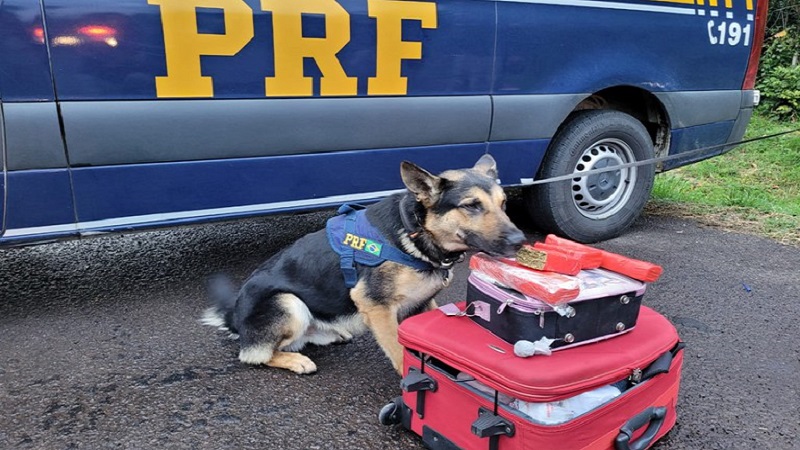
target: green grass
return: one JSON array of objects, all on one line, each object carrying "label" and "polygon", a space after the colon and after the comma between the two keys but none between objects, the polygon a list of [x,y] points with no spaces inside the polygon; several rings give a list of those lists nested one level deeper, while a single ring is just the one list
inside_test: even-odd
[{"label": "green grass", "polygon": [[[767,235],[787,244],[800,245],[800,132],[743,145],[725,155],[657,175],[648,212],[657,213],[666,211],[692,217],[708,224]],[[746,138],[758,137],[798,127],[799,123],[781,123],[755,114],[747,130]]]}]

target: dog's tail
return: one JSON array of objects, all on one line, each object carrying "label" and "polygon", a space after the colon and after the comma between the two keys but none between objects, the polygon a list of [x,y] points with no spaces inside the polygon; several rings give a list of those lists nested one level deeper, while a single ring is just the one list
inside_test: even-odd
[{"label": "dog's tail", "polygon": [[218,327],[220,329],[236,333],[236,331],[232,326],[232,315],[235,307],[237,295],[236,289],[234,283],[227,275],[221,274],[216,274],[209,278],[206,286],[208,295],[211,301],[212,306],[206,309],[201,319],[202,324]]}]

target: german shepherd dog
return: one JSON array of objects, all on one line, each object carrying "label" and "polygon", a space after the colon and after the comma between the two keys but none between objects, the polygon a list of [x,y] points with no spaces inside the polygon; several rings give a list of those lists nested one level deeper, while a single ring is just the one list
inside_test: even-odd
[{"label": "german shepherd dog", "polygon": [[495,255],[512,256],[524,242],[524,236],[505,213],[505,194],[497,182],[497,172],[495,160],[487,153],[470,169],[446,171],[437,176],[405,160],[401,165],[401,177],[408,191],[390,196],[366,208],[364,213],[369,222],[385,238],[385,243],[428,265],[425,270],[389,260],[374,266],[356,264],[357,280],[352,288],[347,288],[340,265],[340,257],[333,248],[325,229],[310,233],[276,254],[256,269],[237,292],[231,282],[221,277],[213,277],[208,285],[213,304],[204,314],[203,322],[229,331],[240,340],[239,360],[249,364],[262,364],[287,369],[300,374],[313,373],[318,369],[313,361],[298,351],[308,343],[320,345],[349,341],[354,335],[370,330],[398,373],[402,372],[402,348],[398,341],[398,323],[408,316],[438,307],[432,298],[451,280],[453,263],[463,260],[466,251],[475,250]]}]

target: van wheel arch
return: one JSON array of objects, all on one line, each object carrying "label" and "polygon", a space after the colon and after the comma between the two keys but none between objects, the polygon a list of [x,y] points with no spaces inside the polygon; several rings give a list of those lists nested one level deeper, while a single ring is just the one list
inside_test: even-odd
[{"label": "van wheel arch", "polygon": [[[593,109],[605,109],[616,110],[628,114],[641,122],[647,130],[654,144],[654,151],[656,156],[665,156],[669,152],[671,123],[668,112],[665,106],[653,93],[643,89],[631,86],[616,86],[603,89],[588,96],[576,105],[572,111],[562,122],[556,134],[573,119],[574,115],[581,111]],[[660,171],[660,165],[655,170]]]}]

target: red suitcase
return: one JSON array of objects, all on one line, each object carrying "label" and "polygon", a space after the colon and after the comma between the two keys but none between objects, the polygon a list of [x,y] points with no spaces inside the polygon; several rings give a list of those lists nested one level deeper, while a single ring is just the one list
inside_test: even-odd
[{"label": "red suitcase", "polygon": [[[399,423],[421,436],[426,446],[433,449],[457,450],[478,449],[646,449],[671,429],[676,422],[676,407],[683,357],[682,344],[673,325],[664,317],[648,308],[642,306],[637,327],[627,334],[612,339],[554,353],[550,356],[516,357],[512,346],[464,316],[448,316],[440,311],[432,311],[409,318],[399,328],[399,342],[405,347],[404,362],[403,394],[381,409],[380,419],[385,425]],[[567,404],[581,394],[600,388],[607,389],[612,385],[622,393],[611,400],[563,423],[555,424],[547,419],[529,417],[517,408],[521,405],[533,406],[528,411],[550,411],[551,405]]]}]

